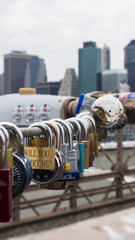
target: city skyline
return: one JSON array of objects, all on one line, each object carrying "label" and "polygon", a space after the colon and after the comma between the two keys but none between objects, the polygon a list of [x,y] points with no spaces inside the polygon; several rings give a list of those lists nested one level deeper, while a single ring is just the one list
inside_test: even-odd
[{"label": "city skyline", "polygon": [[45,60],[48,78],[48,81],[58,81],[64,77],[65,69],[70,68],[74,68],[78,76],[78,49],[81,48],[83,42],[92,41],[97,42],[97,47],[102,49],[105,43],[111,49],[111,69],[118,68],[124,68],[124,48],[131,40],[135,38],[133,23],[135,19],[134,8],[135,10],[135,2],[132,0],[123,0],[111,1],[104,0],[100,1],[96,0],[95,1],[89,0],[68,0],[70,1],[62,0],[38,0],[40,1],[32,0],[27,0],[19,1],[15,0],[11,1],[0,0],[1,5],[0,20],[1,41],[0,56],[0,74],[3,73],[3,55],[14,50],[22,51],[24,50],[31,55],[37,55]]}]

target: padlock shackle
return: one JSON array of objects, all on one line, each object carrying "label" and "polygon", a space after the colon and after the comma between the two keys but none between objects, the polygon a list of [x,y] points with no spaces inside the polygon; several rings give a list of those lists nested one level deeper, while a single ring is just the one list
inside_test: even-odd
[{"label": "padlock shackle", "polygon": [[0,124],[0,128],[3,132],[5,136],[6,140],[6,148],[9,148],[10,140],[10,138],[9,133],[7,129],[1,125],[1,122]]},{"label": "padlock shackle", "polygon": [[65,137],[64,130],[61,124],[55,121],[52,120],[54,119],[49,120],[53,122],[59,127],[60,133],[60,141],[63,145],[65,142]]},{"label": "padlock shackle", "polygon": [[72,150],[73,148],[73,135],[71,126],[69,125],[70,123],[64,121],[64,120],[56,118],[57,119],[53,119],[53,121],[59,122],[62,126],[64,126],[67,132],[69,141],[69,150]]},{"label": "padlock shackle", "polygon": [[84,118],[88,120],[92,126],[93,130],[93,132],[96,132],[96,124],[95,120],[92,116],[88,115],[85,115],[81,118]]},{"label": "padlock shackle", "polygon": [[[84,119],[82,118],[75,118],[76,121],[80,124],[81,128],[81,138],[82,140],[86,140],[87,138],[88,133],[87,132],[88,127],[86,128],[84,121]],[[83,136],[83,137],[82,138],[82,136]]]},{"label": "padlock shackle", "polygon": [[73,118],[70,118],[65,120],[66,122],[70,122],[73,126],[76,126],[78,135],[78,137],[77,141],[80,142],[81,142],[81,127],[79,123],[74,119]]},{"label": "padlock shackle", "polygon": [[17,140],[17,154],[24,158],[25,157],[24,154],[24,139],[23,134],[19,128],[19,127],[14,124],[10,122],[1,122],[0,124],[6,128],[8,130],[13,132],[14,133]]},{"label": "padlock shackle", "polygon": [[52,132],[49,126],[46,124],[42,122],[36,122],[38,123],[34,123],[29,126],[29,128],[34,127],[38,127],[43,130],[43,134],[48,137],[48,147],[52,147]]},{"label": "padlock shackle", "polygon": [[0,133],[1,145],[1,154],[0,158],[3,158],[1,159],[0,160],[0,168],[2,168],[6,167],[6,163],[7,165],[6,160],[6,138],[2,130],[3,129],[0,129]]},{"label": "padlock shackle", "polygon": [[47,125],[52,129],[53,129],[53,130],[55,133],[55,148],[59,150],[60,146],[60,132],[59,128],[55,123],[48,121],[43,121],[43,123]]}]

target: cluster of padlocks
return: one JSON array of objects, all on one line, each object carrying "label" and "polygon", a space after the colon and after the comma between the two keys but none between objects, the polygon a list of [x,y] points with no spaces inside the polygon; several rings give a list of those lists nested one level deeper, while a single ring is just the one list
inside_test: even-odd
[{"label": "cluster of padlocks", "polygon": [[[110,105],[111,108],[107,108],[107,102],[103,109],[104,102],[102,105],[98,100],[94,102],[91,108],[91,112],[83,111],[74,117],[65,120],[59,119],[52,119],[49,121],[39,122],[31,124],[27,129],[39,128],[43,132],[39,136],[35,136],[24,138],[23,132],[21,130],[17,125],[9,122],[0,122],[0,142],[1,144],[0,159],[0,212],[5,213],[0,215],[0,222],[5,222],[9,221],[11,217],[12,199],[20,195],[27,188],[31,181],[37,183],[43,189],[64,189],[66,186],[66,182],[79,180],[82,173],[87,169],[93,165],[93,161],[96,156],[98,156],[98,134],[96,130],[96,124],[101,130],[106,129],[112,129],[112,127],[119,128],[121,121],[121,126],[123,126],[126,118],[122,106],[118,100],[118,107],[119,111],[114,111],[117,102],[113,100],[114,104]],[[11,132],[17,144],[15,148],[11,147],[10,138]],[[118,121],[117,122],[113,120],[117,116]],[[106,111],[103,111],[105,107]]]}]

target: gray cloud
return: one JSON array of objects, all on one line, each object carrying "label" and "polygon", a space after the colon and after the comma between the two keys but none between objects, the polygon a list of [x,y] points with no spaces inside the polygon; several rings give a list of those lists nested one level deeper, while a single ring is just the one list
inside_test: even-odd
[{"label": "gray cloud", "polygon": [[135,38],[134,28],[135,16],[134,12],[135,6],[134,0],[112,0],[114,1],[102,0],[42,0],[0,0],[1,9],[0,10],[0,27],[1,37],[0,60],[0,71],[3,72],[3,55],[12,51],[13,50],[27,50],[28,53],[32,54],[36,54],[40,57],[45,59],[47,67],[48,77],[49,81],[59,81],[64,75],[66,68],[71,67],[75,68],[78,73],[78,48],[82,48],[82,42],[91,40],[96,42],[98,47],[102,48],[105,42],[110,47],[111,51],[111,64],[112,68],[123,68],[124,54],[123,48],[127,45],[130,40]]}]

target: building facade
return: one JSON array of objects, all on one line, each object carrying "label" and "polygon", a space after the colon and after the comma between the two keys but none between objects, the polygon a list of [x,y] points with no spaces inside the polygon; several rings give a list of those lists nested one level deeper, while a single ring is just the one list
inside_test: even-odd
[{"label": "building facade", "polygon": [[102,70],[105,70],[110,69],[110,51],[109,46],[108,48],[105,44],[104,47],[102,50]]},{"label": "building facade", "polygon": [[86,42],[83,44],[83,48],[79,49],[79,72],[78,91],[78,95],[80,95],[82,93],[86,93],[98,90],[97,81],[97,74],[101,73],[101,49],[96,47],[96,43],[94,42]]},{"label": "building facade", "polygon": [[25,80],[24,87],[29,88],[36,88],[37,83],[43,83],[47,82],[47,80],[46,67],[43,59],[35,58],[30,58],[27,63],[26,66],[25,76]]},{"label": "building facade", "polygon": [[0,95],[3,95],[4,93],[4,75],[2,74],[0,74]]},{"label": "building facade", "polygon": [[[31,62],[36,62],[38,61],[38,57],[39,56],[26,54],[26,52],[14,51],[10,53],[5,55],[4,56],[4,94],[13,93],[17,93],[19,89],[19,88],[23,88],[25,85],[25,77],[27,64],[30,59],[31,59]],[[36,71],[36,70],[37,69],[33,70],[34,75]],[[30,72],[29,73],[30,75]]]},{"label": "building facade", "polygon": [[128,84],[130,85],[130,89],[133,93],[135,90],[135,40],[131,40],[131,41],[124,49],[125,54],[124,65],[128,72]]},{"label": "building facade", "polygon": [[129,92],[130,90],[130,88],[128,84],[126,83],[128,82],[127,75],[127,69],[115,69],[113,70],[104,70],[102,73],[102,91],[106,93],[110,91],[115,92]]},{"label": "building facade", "polygon": [[64,78],[61,82],[60,89],[59,87],[58,95],[63,96],[78,96],[78,81],[75,70],[71,68],[70,68],[66,70]]},{"label": "building facade", "polygon": [[37,94],[47,94],[54,95],[58,95],[58,93],[60,86],[61,82],[60,81],[58,82],[53,82],[39,83],[36,85],[36,88]]}]

